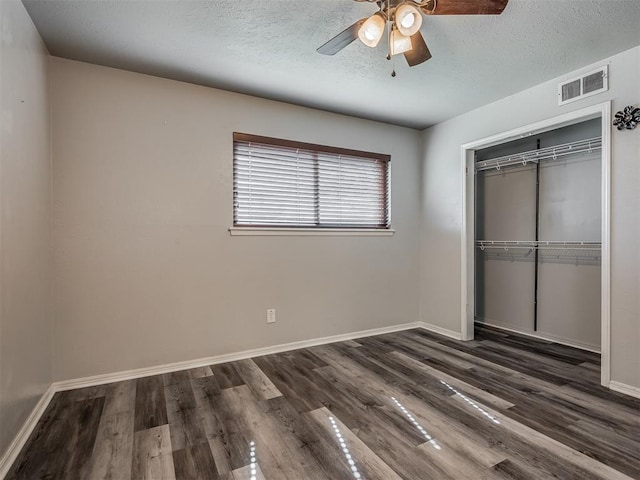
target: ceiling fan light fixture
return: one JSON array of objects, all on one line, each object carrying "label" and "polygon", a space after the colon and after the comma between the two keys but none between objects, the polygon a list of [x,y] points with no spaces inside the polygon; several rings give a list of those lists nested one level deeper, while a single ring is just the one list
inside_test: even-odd
[{"label": "ceiling fan light fixture", "polygon": [[416,6],[411,5],[407,3],[402,3],[396,8],[395,15],[395,25],[402,35],[409,37],[420,30],[422,23],[422,17],[421,13]]},{"label": "ceiling fan light fixture", "polygon": [[377,46],[383,35],[386,22],[382,14],[376,13],[367,19],[362,25],[358,32],[359,39],[367,46],[373,48]]},{"label": "ceiling fan light fixture", "polygon": [[390,51],[391,55],[401,54],[411,50],[412,46],[411,38],[402,34],[399,30],[394,28],[392,31],[390,41]]}]

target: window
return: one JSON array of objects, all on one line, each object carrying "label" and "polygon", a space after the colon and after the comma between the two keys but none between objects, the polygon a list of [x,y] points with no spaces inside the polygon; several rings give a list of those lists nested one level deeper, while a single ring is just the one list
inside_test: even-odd
[{"label": "window", "polygon": [[390,224],[389,166],[390,156],[386,155],[322,146],[244,134],[234,133],[234,227],[348,228],[388,229]]}]

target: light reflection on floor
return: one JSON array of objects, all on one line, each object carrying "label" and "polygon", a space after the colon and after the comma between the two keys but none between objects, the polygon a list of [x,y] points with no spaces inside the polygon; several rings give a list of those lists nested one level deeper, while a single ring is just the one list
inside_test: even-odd
[{"label": "light reflection on floor", "polygon": [[354,478],[359,479],[363,479],[362,475],[360,474],[356,465],[337,424],[333,416],[328,416],[343,453],[347,461],[350,466]]},{"label": "light reflection on floor", "polygon": [[256,451],[255,442],[251,441],[250,444],[250,471],[251,475],[250,480],[255,480],[257,479],[256,474],[257,476],[256,463]]},{"label": "light reflection on floor", "polygon": [[395,397],[390,397],[408,419],[418,430],[435,449],[440,450],[442,448],[432,436],[419,424],[415,418]]},{"label": "light reflection on floor", "polygon": [[479,406],[472,400],[463,394],[458,391],[453,387],[444,381],[441,380],[441,383],[445,385],[449,389],[459,396],[472,407],[477,410],[483,415],[491,420],[494,424],[500,424],[500,421],[494,417],[484,410]]}]

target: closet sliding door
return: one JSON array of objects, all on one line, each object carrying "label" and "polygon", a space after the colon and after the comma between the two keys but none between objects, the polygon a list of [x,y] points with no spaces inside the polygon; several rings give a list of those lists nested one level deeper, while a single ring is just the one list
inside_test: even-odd
[{"label": "closet sliding door", "polygon": [[[527,258],[514,258],[510,253],[520,253],[486,249],[478,252],[476,266],[476,316],[478,320],[497,326],[528,332],[533,330],[534,316],[534,255]],[[476,192],[478,197],[476,222],[478,239],[497,239],[515,241],[535,238],[536,192],[536,173],[534,163],[523,167],[479,172],[477,176]]]},{"label": "closet sliding door", "polygon": [[[539,251],[538,284],[538,333],[599,351],[601,331],[600,311],[601,305],[601,274],[599,254],[589,251],[564,252],[548,249]],[[540,241],[548,240],[601,242],[601,151],[595,149],[557,161],[541,162],[540,167]],[[599,135],[600,121],[590,122],[547,134],[542,140],[542,147],[566,143],[581,138],[591,138]]]},{"label": "closet sliding door", "polygon": [[476,267],[475,292],[477,321],[594,350],[599,350],[601,325],[600,316],[601,288],[600,256],[601,252],[601,157],[600,120],[596,119],[482,150],[476,151]]}]

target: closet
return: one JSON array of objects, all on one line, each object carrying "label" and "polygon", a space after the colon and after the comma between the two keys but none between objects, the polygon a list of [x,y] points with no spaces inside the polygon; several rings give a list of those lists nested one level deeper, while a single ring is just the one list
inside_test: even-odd
[{"label": "closet", "polygon": [[479,322],[596,351],[600,350],[601,251],[601,120],[597,118],[591,120],[476,151],[475,272],[475,320]]}]

